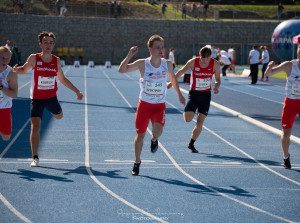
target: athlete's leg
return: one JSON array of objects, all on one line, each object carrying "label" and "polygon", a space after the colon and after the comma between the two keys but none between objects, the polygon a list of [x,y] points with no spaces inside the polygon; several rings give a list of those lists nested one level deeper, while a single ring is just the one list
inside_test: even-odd
[{"label": "athlete's leg", "polygon": [[191,139],[192,138],[194,140],[196,140],[200,134],[201,133],[203,124],[206,117],[207,116],[201,113],[199,113],[197,119],[196,125],[193,130],[192,133]]},{"label": "athlete's leg", "polygon": [[38,148],[40,140],[40,132],[39,134],[41,123],[41,118],[39,117],[31,117],[31,126],[30,141],[32,153],[32,156],[38,156]]},{"label": "athlete's leg", "polygon": [[189,111],[187,111],[183,113],[183,117],[186,123],[187,122],[191,122],[193,120],[195,113],[196,112]]},{"label": "athlete's leg", "polygon": [[6,135],[0,132],[0,134],[2,138],[2,140],[7,141],[10,139],[11,135]]},{"label": "athlete's leg", "polygon": [[57,119],[58,119],[58,120],[63,118],[63,112],[59,113],[61,114],[57,114],[57,115],[52,113],[53,117]]},{"label": "athlete's leg", "polygon": [[288,154],[290,142],[290,138],[292,130],[291,128],[287,129],[284,129],[282,130],[281,143],[283,154],[284,157],[289,157],[289,152]]},{"label": "athlete's leg", "polygon": [[136,136],[134,142],[135,158],[135,163],[139,163],[141,162],[141,158],[140,158],[142,150],[144,138],[146,134],[147,133],[139,134],[141,133],[136,133]]},{"label": "athlete's leg", "polygon": [[157,139],[162,135],[163,129],[164,126],[159,123],[156,122],[152,124],[152,133],[151,140],[153,140],[153,141]]}]

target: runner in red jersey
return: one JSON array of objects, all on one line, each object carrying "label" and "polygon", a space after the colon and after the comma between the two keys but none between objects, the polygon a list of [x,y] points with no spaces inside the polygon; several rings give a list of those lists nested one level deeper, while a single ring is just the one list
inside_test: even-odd
[{"label": "runner in red jersey", "polygon": [[83,99],[83,95],[65,76],[61,68],[61,59],[51,54],[55,44],[55,36],[53,33],[43,32],[38,35],[39,44],[42,50],[42,53],[33,54],[29,56],[26,63],[20,67],[16,67],[17,74],[25,74],[30,68],[33,71],[30,94],[31,100],[31,129],[30,140],[33,159],[31,166],[39,166],[38,149],[40,138],[40,134],[39,134],[43,112],[45,108],[57,119],[60,119],[64,116],[60,105],[57,99],[56,93],[57,91],[57,83],[56,78],[58,78],[60,82],[71,90],[76,93],[78,101]]},{"label": "runner in red jersey", "polygon": [[[212,79],[213,75],[215,75],[214,93],[218,94],[219,90],[218,90],[221,83],[220,78],[220,63],[211,57],[212,50],[208,47],[201,48],[199,53],[199,57],[193,58],[188,61],[175,75],[177,79],[190,70],[192,70],[190,81],[189,99],[185,108],[183,115],[186,122],[192,121],[197,109],[198,111],[197,123],[192,132],[190,143],[188,144],[188,148],[194,153],[198,153],[198,150],[194,148],[194,143],[201,133],[203,124],[205,119],[208,114],[211,99]],[[172,85],[170,82],[168,86],[169,89]]]}]

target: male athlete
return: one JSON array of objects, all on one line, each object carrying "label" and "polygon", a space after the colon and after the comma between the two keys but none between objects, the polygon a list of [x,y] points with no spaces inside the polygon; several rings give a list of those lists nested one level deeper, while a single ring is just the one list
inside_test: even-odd
[{"label": "male athlete", "polygon": [[[198,115],[196,125],[193,129],[191,139],[187,147],[194,153],[198,153],[198,150],[194,147],[194,143],[202,131],[202,127],[205,119],[208,114],[211,99],[212,79],[213,75],[215,75],[215,82],[214,93],[218,94],[219,90],[218,90],[221,83],[220,78],[220,64],[216,59],[211,58],[212,50],[208,47],[202,47],[199,52],[199,57],[196,57],[189,60],[175,75],[177,79],[179,78],[188,71],[192,70],[191,74],[190,83],[189,99],[185,108],[183,115],[185,121],[188,122],[192,121],[198,108]],[[168,88],[172,87],[172,83],[168,83]]]},{"label": "male athlete", "polygon": [[291,167],[289,150],[290,142],[290,138],[293,126],[297,113],[300,118],[300,44],[298,47],[297,56],[297,60],[287,61],[282,63],[278,66],[274,67],[275,63],[273,60],[269,63],[265,73],[266,76],[271,76],[283,71],[286,72],[287,78],[286,86],[285,87],[285,91],[286,95],[283,108],[281,121],[282,127],[281,145],[283,153],[284,161],[284,167],[289,170]]},{"label": "male athlete", "polygon": [[9,48],[1,45],[0,50],[0,134],[3,140],[6,141],[10,139],[12,130],[12,120],[11,111],[12,103],[12,99],[17,97],[18,89],[18,77],[16,72],[8,65],[11,59],[12,54]]},{"label": "male athlete", "polygon": [[134,141],[135,157],[135,162],[132,171],[132,175],[138,175],[141,162],[140,157],[143,145],[143,142],[150,119],[152,123],[151,150],[152,154],[156,152],[158,148],[158,138],[161,136],[165,122],[165,111],[166,109],[165,100],[167,89],[166,85],[168,76],[178,95],[180,102],[185,106],[185,99],[182,95],[179,88],[178,83],[174,75],[173,66],[172,62],[162,58],[164,47],[164,39],[157,35],[153,35],[148,41],[148,48],[150,53],[150,57],[145,59],[139,59],[134,62],[129,64],[130,59],[139,52],[137,46],[132,47],[126,57],[121,63],[119,67],[119,72],[124,73],[139,70],[141,75],[140,82],[140,89],[139,102],[136,114],[135,124],[136,128],[136,136]]},{"label": "male athlete", "polygon": [[76,93],[78,100],[82,100],[83,94],[65,77],[61,67],[61,60],[57,57],[51,54],[55,44],[55,35],[51,32],[43,32],[38,35],[38,39],[42,52],[35,54],[31,54],[28,58],[26,63],[22,66],[17,68],[18,74],[25,74],[31,68],[33,73],[32,77],[30,93],[31,101],[31,129],[30,140],[33,159],[31,166],[36,168],[39,164],[38,149],[40,138],[40,134],[39,134],[43,112],[45,108],[52,113],[53,117],[60,120],[63,116],[63,112],[57,98],[56,91],[57,93],[57,85],[56,76],[61,83]]}]

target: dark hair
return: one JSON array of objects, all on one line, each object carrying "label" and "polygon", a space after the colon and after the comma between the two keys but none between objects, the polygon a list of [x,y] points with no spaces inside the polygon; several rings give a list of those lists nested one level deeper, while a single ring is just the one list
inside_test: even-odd
[{"label": "dark hair", "polygon": [[169,50],[169,52],[173,51],[174,49],[172,46]]},{"label": "dark hair", "polygon": [[150,37],[148,41],[148,44],[147,44],[149,48],[152,47],[154,42],[157,41],[162,41],[163,43],[164,39],[160,36],[158,35],[154,35]]},{"label": "dark hair", "polygon": [[211,49],[208,47],[202,47],[199,52],[199,54],[201,57],[202,58],[210,57],[212,53]]},{"label": "dark hair", "polygon": [[38,39],[41,44],[43,38],[46,36],[52,37],[55,42],[55,37],[54,33],[50,32],[42,31],[44,32],[42,32],[38,35]]}]

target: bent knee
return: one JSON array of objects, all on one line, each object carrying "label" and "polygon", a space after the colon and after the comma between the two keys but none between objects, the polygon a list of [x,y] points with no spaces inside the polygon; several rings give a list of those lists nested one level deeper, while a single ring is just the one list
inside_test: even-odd
[{"label": "bent knee", "polygon": [[54,118],[56,118],[58,120],[63,118],[63,111],[62,113],[55,115],[53,113]]}]

